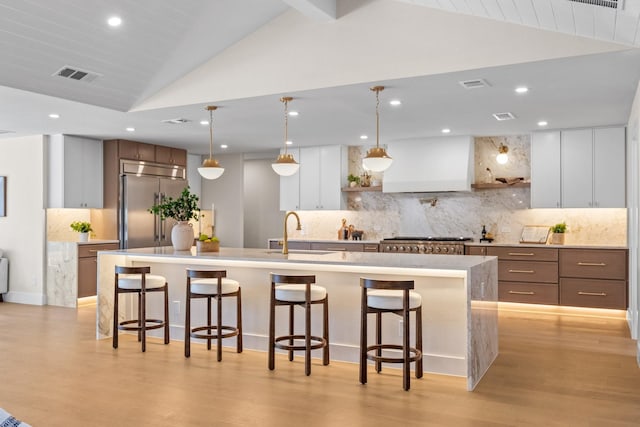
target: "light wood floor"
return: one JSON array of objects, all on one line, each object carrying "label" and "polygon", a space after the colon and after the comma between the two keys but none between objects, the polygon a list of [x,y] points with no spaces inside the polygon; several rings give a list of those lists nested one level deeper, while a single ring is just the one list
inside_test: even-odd
[{"label": "light wood floor", "polygon": [[267,369],[266,353],[246,351],[240,355],[226,348],[221,363],[215,361],[215,351],[207,352],[203,346],[193,346],[191,360],[184,359],[182,342],[173,342],[167,346],[153,340],[143,355],[135,339],[124,337],[118,350],[113,350],[109,340],[94,340],[95,307],[85,307],[78,310],[2,303],[0,309],[0,407],[35,427],[80,426],[400,426],[638,426],[640,422],[640,369],[636,366],[635,343],[629,337],[624,318],[603,319],[550,314],[534,314],[500,310],[500,355],[474,392],[466,392],[464,379],[428,374],[421,380],[413,380],[410,392],[402,391],[399,370],[386,370],[380,376],[371,371],[368,386],[359,385],[357,365],[334,362],[325,367],[315,358],[310,378],[304,375],[302,359],[290,362],[278,357],[275,372]]}]

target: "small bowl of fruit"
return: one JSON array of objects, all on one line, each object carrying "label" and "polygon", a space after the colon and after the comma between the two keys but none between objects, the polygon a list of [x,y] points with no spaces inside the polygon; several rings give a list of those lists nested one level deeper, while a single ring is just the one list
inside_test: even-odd
[{"label": "small bowl of fruit", "polygon": [[214,236],[209,236],[205,233],[201,233],[196,243],[197,252],[219,252],[220,246],[219,239]]}]

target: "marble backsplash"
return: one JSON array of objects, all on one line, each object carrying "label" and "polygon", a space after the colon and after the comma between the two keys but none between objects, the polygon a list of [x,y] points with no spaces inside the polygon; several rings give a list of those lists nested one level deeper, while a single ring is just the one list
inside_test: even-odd
[{"label": "marble backsplash", "polygon": [[[563,221],[567,223],[566,244],[601,244],[626,246],[627,214],[625,209],[530,209],[530,188],[503,188],[460,192],[432,193],[398,193],[360,192],[345,193],[348,209],[343,211],[300,211],[302,231],[290,230],[290,238],[336,239],[342,218],[364,232],[363,240],[376,240],[396,236],[458,236],[471,237],[479,241],[483,224],[494,235],[496,243],[518,243],[524,225],[552,225]],[[485,183],[497,177],[521,177],[528,181],[530,177],[530,140],[528,135],[520,136],[480,137],[475,139],[475,182]],[[364,147],[349,147],[349,173],[362,175],[361,159],[365,151]],[[509,161],[503,166],[494,160],[501,142],[509,147]]]}]

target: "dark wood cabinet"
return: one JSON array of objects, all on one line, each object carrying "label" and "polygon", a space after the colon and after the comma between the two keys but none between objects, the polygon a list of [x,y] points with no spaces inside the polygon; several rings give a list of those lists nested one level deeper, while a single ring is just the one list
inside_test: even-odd
[{"label": "dark wood cabinet", "polygon": [[155,162],[158,163],[169,164],[173,165],[186,166],[187,158],[187,154],[186,150],[163,146],[155,145]]},{"label": "dark wood cabinet", "polygon": [[118,249],[118,243],[97,243],[95,244],[89,243],[78,245],[78,260],[77,283],[77,297],[80,298],[97,295],[97,251],[112,250]]},{"label": "dark wood cabinet", "polygon": [[135,141],[125,140],[118,140],[118,157],[121,159],[137,160],[155,162],[156,160],[155,145]]}]

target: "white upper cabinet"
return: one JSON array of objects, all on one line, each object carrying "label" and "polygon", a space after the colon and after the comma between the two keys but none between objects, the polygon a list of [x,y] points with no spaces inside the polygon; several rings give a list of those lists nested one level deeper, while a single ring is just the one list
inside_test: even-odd
[{"label": "white upper cabinet", "polygon": [[48,154],[48,208],[103,208],[103,150],[102,141],[85,138],[63,135],[53,135],[49,137]]},{"label": "white upper cabinet", "polygon": [[297,150],[289,150],[300,164],[300,170],[291,177],[280,177],[280,210],[337,210],[344,209],[345,203],[341,187],[342,179],[346,176],[347,164],[347,154],[346,147],[338,146],[321,146],[317,147],[304,147]]},{"label": "white upper cabinet", "polygon": [[531,150],[531,208],[587,208],[591,207],[606,208],[621,208],[626,206],[625,189],[625,127],[609,127],[611,128],[580,129],[546,132],[537,132],[532,135]]},{"label": "white upper cabinet", "polygon": [[557,208],[561,207],[560,146],[560,132],[537,132],[532,134],[531,145],[531,208]]}]

